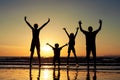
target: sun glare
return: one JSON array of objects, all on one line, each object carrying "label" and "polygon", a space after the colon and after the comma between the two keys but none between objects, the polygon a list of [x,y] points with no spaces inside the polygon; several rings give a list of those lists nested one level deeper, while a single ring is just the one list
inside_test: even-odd
[{"label": "sun glare", "polygon": [[44,79],[48,79],[49,75],[49,73],[47,69],[45,69],[43,75],[44,73],[43,77],[44,75]]},{"label": "sun glare", "polygon": [[47,45],[45,45],[41,47],[41,54],[42,52],[41,56],[44,57],[49,57],[53,56],[52,48]]},{"label": "sun glare", "polygon": [[46,45],[44,46],[43,46],[42,50],[45,52],[49,52],[51,49],[52,48]]}]

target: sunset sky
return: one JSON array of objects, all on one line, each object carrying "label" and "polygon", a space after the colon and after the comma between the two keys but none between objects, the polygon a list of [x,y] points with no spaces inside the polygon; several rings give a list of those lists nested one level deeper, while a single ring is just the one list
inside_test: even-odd
[{"label": "sunset sky", "polygon": [[[81,20],[83,24],[82,23],[83,30],[87,30],[88,26],[92,26],[94,30],[98,29],[99,25],[99,19],[103,19],[103,25],[101,30],[97,35],[96,41],[97,51],[97,56],[109,56],[113,55],[114,56],[118,55],[120,56],[120,9],[120,0],[1,0],[0,3],[0,56],[29,56],[30,54],[30,46],[32,38],[32,34],[31,30],[25,22],[24,20],[24,16],[27,16],[27,20],[32,24],[30,25],[34,25],[34,23],[38,23],[40,27],[44,23],[48,20],[49,17],[51,19],[50,23],[43,28],[40,33],[41,51],[41,56],[44,57],[49,57],[53,56],[53,52],[51,48],[45,44],[49,43],[54,46],[55,43],[59,43],[60,47],[68,42],[68,38],[66,34],[63,30],[64,26],[70,34],[70,32],[71,32],[75,33],[76,29],[79,25],[78,26],[78,21]],[[85,56],[86,54],[85,35],[79,30],[78,34],[76,38],[76,45],[75,45],[77,56]],[[61,52],[61,56],[67,56],[67,48],[69,47],[64,47]],[[37,55],[35,52],[35,56]],[[72,57],[72,52],[71,55]]]}]

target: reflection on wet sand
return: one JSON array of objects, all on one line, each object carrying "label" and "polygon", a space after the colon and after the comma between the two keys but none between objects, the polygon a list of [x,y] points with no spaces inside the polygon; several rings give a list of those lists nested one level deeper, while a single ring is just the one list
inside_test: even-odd
[{"label": "reflection on wet sand", "polygon": [[[67,80],[71,80],[69,74],[69,70],[70,70],[68,66],[67,69]],[[78,67],[76,67],[76,72],[74,78],[74,80],[77,80],[78,72]]]},{"label": "reflection on wet sand", "polygon": [[[91,80],[90,75],[90,71],[89,66],[87,70],[86,80]],[[93,71],[94,72],[92,80],[97,80],[96,69],[95,67]]]},{"label": "reflection on wet sand", "polygon": [[[30,68],[29,72],[29,76],[30,80],[33,80],[32,75],[32,69]],[[38,69],[39,71],[38,70],[37,80],[40,80],[40,75],[41,69],[40,68]]]},{"label": "reflection on wet sand", "polygon": [[[50,69],[46,68],[32,69],[34,70],[30,69],[29,70],[29,80],[62,80],[64,76],[64,80],[74,80],[83,79],[83,77],[84,76],[81,76],[81,72],[82,73],[84,73],[80,71],[82,70],[78,70],[80,69],[77,67],[76,68],[72,70],[70,66],[70,69],[68,66],[67,68],[63,70],[63,69],[59,67],[55,68],[57,67],[54,67]],[[84,79],[88,80],[97,80],[96,69],[93,69],[93,72],[92,70],[88,68],[86,72],[85,70],[84,74],[85,72],[86,74],[84,77],[85,77]],[[82,74],[82,75],[85,75],[83,74]]]},{"label": "reflection on wet sand", "polygon": [[57,68],[54,67],[53,72],[53,80],[60,80],[60,68],[59,67]]}]

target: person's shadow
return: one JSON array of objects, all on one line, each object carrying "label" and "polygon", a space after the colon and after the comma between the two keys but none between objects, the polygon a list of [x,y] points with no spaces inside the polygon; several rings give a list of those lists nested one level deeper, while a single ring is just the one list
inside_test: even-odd
[{"label": "person's shadow", "polygon": [[60,68],[58,67],[59,68],[54,67],[53,72],[53,80],[60,80]]},{"label": "person's shadow", "polygon": [[[87,71],[86,80],[90,80],[90,69],[88,67]],[[97,80],[96,69],[93,70],[94,74],[92,80]]]},{"label": "person's shadow", "polygon": [[[29,79],[32,80],[32,69],[30,67],[29,75]],[[41,69],[39,68],[37,79],[38,80],[40,80],[40,73]]]},{"label": "person's shadow", "polygon": [[[78,66],[76,69],[76,72],[73,80],[77,80],[78,74]],[[67,80],[70,80],[69,70],[69,66],[67,69]]]}]

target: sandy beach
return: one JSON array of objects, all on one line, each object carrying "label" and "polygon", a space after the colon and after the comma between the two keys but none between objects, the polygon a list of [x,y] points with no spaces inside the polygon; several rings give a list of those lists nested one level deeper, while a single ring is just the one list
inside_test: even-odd
[{"label": "sandy beach", "polygon": [[[85,64],[85,59],[80,58],[79,68],[74,65],[76,64],[70,63],[69,68],[66,67],[66,63],[61,63],[60,69],[58,69],[58,67],[54,69],[54,68],[51,62],[48,62],[49,61],[53,59],[43,59],[44,62],[43,62],[41,67],[39,71],[37,60],[35,59],[33,62],[33,64],[32,69],[30,74],[29,63],[29,58],[19,57],[1,57],[0,60],[0,80],[119,80],[120,78],[120,65],[119,60],[120,60],[119,56],[117,59],[116,57],[100,58],[97,59],[96,71],[92,70],[94,69],[92,63],[91,63],[89,72],[88,73],[86,62]],[[67,59],[61,59],[64,61]],[[47,61],[48,63],[46,63]]]},{"label": "sandy beach", "polygon": [[6,68],[2,69],[1,67],[0,72],[0,80],[119,80],[120,78],[120,70],[96,70],[96,72],[95,72],[92,70],[89,71],[89,72],[86,70],[82,70],[75,68],[77,69],[70,69],[72,68],[68,69],[63,68],[57,69],[59,68],[53,69],[55,68],[49,68],[49,66],[42,66],[40,70],[37,68],[33,68],[30,74],[29,67],[28,69],[20,68]]}]

